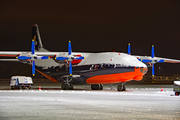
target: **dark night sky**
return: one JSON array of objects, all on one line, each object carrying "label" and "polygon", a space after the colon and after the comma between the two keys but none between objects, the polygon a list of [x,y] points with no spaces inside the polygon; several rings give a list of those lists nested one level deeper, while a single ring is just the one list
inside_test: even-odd
[{"label": "dark night sky", "polygon": [[[179,51],[180,41],[180,1],[176,0],[127,0],[129,1],[114,0],[50,0],[0,0],[0,50],[12,50],[21,51],[30,50],[32,26],[37,23],[39,27],[42,41],[44,46],[51,51],[67,51],[67,45],[70,38],[72,42],[73,51],[86,52],[103,52],[112,51],[114,48],[116,51],[127,52],[127,43],[131,43],[132,54],[141,55],[150,55],[151,49],[151,45],[154,44],[155,48],[156,56],[170,58],[180,59]],[[164,69],[167,70],[175,68],[177,74],[180,67],[180,64],[172,65],[166,64]],[[156,69],[163,64],[157,64]]]}]

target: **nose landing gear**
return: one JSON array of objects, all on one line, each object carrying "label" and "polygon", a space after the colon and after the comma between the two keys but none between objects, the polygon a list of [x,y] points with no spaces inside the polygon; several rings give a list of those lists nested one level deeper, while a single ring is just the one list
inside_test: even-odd
[{"label": "nose landing gear", "polygon": [[122,83],[118,85],[117,88],[118,91],[125,91],[126,89],[125,85],[124,84],[126,83]]}]

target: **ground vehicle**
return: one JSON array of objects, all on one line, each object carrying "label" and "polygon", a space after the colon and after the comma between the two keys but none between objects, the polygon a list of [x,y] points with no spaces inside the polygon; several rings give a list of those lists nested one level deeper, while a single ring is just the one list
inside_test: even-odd
[{"label": "ground vehicle", "polygon": [[175,95],[179,95],[180,93],[180,81],[174,81],[173,91],[175,92]]},{"label": "ground vehicle", "polygon": [[33,84],[32,78],[31,77],[21,76],[12,76],[10,82],[11,89],[22,89],[22,88],[26,89],[30,89]]}]

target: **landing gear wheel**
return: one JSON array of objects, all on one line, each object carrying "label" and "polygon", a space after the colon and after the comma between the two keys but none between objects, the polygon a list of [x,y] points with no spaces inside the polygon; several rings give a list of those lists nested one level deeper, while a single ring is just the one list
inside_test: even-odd
[{"label": "landing gear wheel", "polygon": [[70,82],[70,90],[73,90],[73,86]]},{"label": "landing gear wheel", "polygon": [[126,89],[125,85],[123,84],[121,84],[117,86],[117,90],[120,91],[125,91]]},{"label": "landing gear wheel", "polygon": [[70,76],[65,79],[67,80],[63,82],[61,86],[61,90],[73,90],[73,86],[72,82],[73,78],[74,77]]},{"label": "landing gear wheel", "polygon": [[126,91],[126,88],[124,84],[123,87],[122,91]]},{"label": "landing gear wheel", "polygon": [[73,85],[70,83],[64,83],[66,82],[62,83],[61,88],[61,90],[73,90]]},{"label": "landing gear wheel", "polygon": [[91,90],[103,90],[103,85],[101,84],[92,84],[91,86]]},{"label": "landing gear wheel", "polygon": [[61,90],[66,90],[66,88],[65,83],[62,83],[61,86]]},{"label": "landing gear wheel", "polygon": [[122,91],[122,85],[118,85],[117,88],[118,91]]},{"label": "landing gear wheel", "polygon": [[103,85],[102,84],[98,84],[100,85],[100,89],[98,90],[103,90]]},{"label": "landing gear wheel", "polygon": [[14,86],[11,86],[11,90],[14,90]]},{"label": "landing gear wheel", "polygon": [[65,85],[65,89],[68,90],[70,89],[70,84],[66,83]]}]

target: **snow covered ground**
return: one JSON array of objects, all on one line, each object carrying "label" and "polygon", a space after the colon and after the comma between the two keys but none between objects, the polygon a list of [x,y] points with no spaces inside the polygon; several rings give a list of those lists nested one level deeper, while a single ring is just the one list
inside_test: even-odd
[{"label": "snow covered ground", "polygon": [[163,120],[180,120],[180,96],[174,96],[174,93],[171,88],[164,88],[162,93],[159,88],[129,88],[124,92],[118,92],[114,90],[112,91],[108,90],[104,91],[78,90],[67,91],[59,90],[13,90],[0,90],[0,120],[32,120],[36,119],[47,120],[98,120],[117,120],[121,119],[134,120],[156,120],[154,119]]}]

